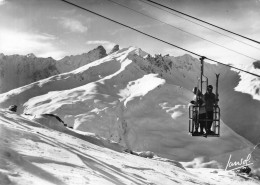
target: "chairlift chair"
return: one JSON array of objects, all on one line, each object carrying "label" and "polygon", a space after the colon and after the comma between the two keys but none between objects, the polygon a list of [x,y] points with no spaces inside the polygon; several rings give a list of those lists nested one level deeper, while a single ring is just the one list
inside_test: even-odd
[{"label": "chairlift chair", "polygon": [[[213,119],[204,118],[202,119],[199,118],[199,109],[203,107],[202,106],[196,105],[190,105],[189,108],[189,133],[193,136],[213,137],[219,137],[220,135],[220,109],[218,105],[214,105],[213,110]],[[211,133],[207,133],[195,132],[195,126],[201,122],[202,120],[206,125],[206,129],[209,122],[212,122],[211,131],[214,131]],[[208,85],[208,79],[203,73],[205,72],[203,71],[204,65],[204,61],[205,57],[201,57],[200,59],[201,63],[201,73],[200,82],[201,92],[203,92],[203,83],[206,83],[206,88]],[[219,74],[216,74],[216,97],[218,100],[218,84]],[[206,80],[204,82],[203,80],[203,76]]]},{"label": "chairlift chair", "polygon": [[[189,133],[193,136],[198,136],[219,137],[220,135],[220,109],[218,105],[214,106],[213,111],[213,119],[199,119],[198,113],[200,106],[192,105],[190,106],[189,107]],[[211,131],[213,131],[213,133],[203,133],[203,134],[200,132],[196,133],[195,130],[195,126],[201,122],[202,121],[206,123],[206,129],[207,127],[207,123],[211,121],[212,121]]]}]

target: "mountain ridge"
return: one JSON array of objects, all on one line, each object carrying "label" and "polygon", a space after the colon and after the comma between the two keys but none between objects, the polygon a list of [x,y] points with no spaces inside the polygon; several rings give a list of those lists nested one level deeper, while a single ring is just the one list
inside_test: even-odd
[{"label": "mountain ridge", "polygon": [[[229,126],[233,129],[234,126],[228,122],[228,126],[225,125],[226,120],[233,117],[223,114],[223,120],[221,128],[221,137],[217,139],[211,138],[200,138],[194,139],[187,134],[188,114],[188,104],[192,96],[191,90],[197,82],[196,76],[199,74],[200,65],[199,61],[188,55],[175,58],[168,56],[155,55],[153,58],[139,48],[133,47],[129,47],[120,50],[99,60],[94,61],[72,71],[55,75],[13,90],[1,95],[0,100],[1,106],[7,107],[11,104],[18,104],[18,113],[39,114],[50,113],[59,115],[67,124],[77,130],[93,132],[102,137],[110,139],[119,143],[123,146],[135,150],[149,150],[171,159],[190,160],[197,156],[206,156],[219,155],[223,152],[227,152],[231,150],[237,150],[242,147],[248,147],[248,142],[244,142],[234,131],[225,128]],[[234,93],[231,84],[235,86],[238,81],[234,83],[232,77],[238,78],[237,74],[225,68],[224,74],[232,80],[220,84],[224,87],[225,94]],[[222,67],[215,65],[205,64],[206,74],[211,82],[215,79],[215,73]],[[231,106],[224,103],[231,97],[222,95],[222,88],[219,93],[221,97],[220,102],[220,107],[224,110]],[[221,140],[223,146],[220,151],[217,147]],[[217,148],[209,151],[207,147],[213,147]],[[179,148],[181,144],[185,148]],[[174,147],[174,151],[170,150]],[[179,141],[181,137],[182,142]],[[232,147],[226,147],[232,145]]]},{"label": "mountain ridge", "polygon": [[13,89],[19,87],[50,77],[54,75],[65,73],[76,69],[79,67],[83,66],[96,60],[107,56],[106,51],[103,46],[98,46],[98,47],[88,52],[79,55],[75,55],[67,56],[60,60],[55,60],[51,57],[45,58],[38,58],[32,53],[25,55],[7,55],[1,54],[0,61],[0,93],[3,93]]}]

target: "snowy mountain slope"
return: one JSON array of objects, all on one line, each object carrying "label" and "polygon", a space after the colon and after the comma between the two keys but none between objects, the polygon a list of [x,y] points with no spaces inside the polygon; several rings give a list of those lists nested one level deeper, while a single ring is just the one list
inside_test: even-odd
[{"label": "snowy mountain slope", "polygon": [[[148,150],[156,153],[161,156],[176,160],[187,161],[199,156],[211,157],[238,150],[242,148],[253,147],[253,145],[230,129],[222,122],[221,125],[221,138],[194,138],[187,134],[188,130],[188,110],[187,101],[193,96],[190,92],[178,86],[166,84],[164,80],[159,78],[152,74],[150,74],[128,84],[126,88],[117,95],[113,95],[109,89],[103,89],[107,86],[103,83],[100,88],[99,83],[92,83],[78,88],[60,92],[54,92],[33,98],[25,103],[25,112],[33,114],[41,114],[49,111],[58,115],[69,125],[74,124],[74,129],[85,131],[92,132],[121,144],[127,148],[138,151],[143,150]],[[120,94],[120,98],[116,97]]]},{"label": "snowy mountain slope", "polygon": [[[222,79],[220,82],[220,87],[221,91],[220,98],[221,111],[222,119],[235,131],[255,144],[259,143],[260,134],[260,130],[259,123],[260,117],[259,113],[260,107],[260,101],[252,98],[257,94],[251,94],[253,95],[248,94],[251,88],[250,87],[254,88],[254,83],[250,83],[248,80],[245,84],[246,79],[237,75],[237,73],[233,71],[228,71],[230,72],[221,73],[222,77],[219,78]],[[244,88],[247,92],[247,93],[241,89],[242,93],[237,87],[243,87],[241,84],[244,84]]]},{"label": "snowy mountain slope", "polygon": [[[106,83],[102,82],[102,84],[109,84],[104,87],[107,91],[105,94],[112,91],[115,97],[130,81],[140,78],[145,74],[156,73],[169,84],[177,85],[190,90],[199,83],[197,81],[200,74],[200,62],[189,55],[185,55],[180,57],[165,56],[157,55],[152,57],[147,53],[138,48],[133,49],[123,49],[104,58],[100,62],[95,61],[94,64],[89,64],[71,72],[53,76],[6,93],[0,96],[1,107],[7,107],[12,104],[17,104],[21,112],[23,111],[22,105],[31,98],[36,96],[43,95],[51,91],[59,91],[73,88],[84,85],[88,83],[106,79]],[[215,86],[215,73],[220,73],[219,89],[220,99],[221,115],[224,122],[235,131],[255,144],[259,141],[260,133],[260,129],[259,124],[260,116],[257,111],[260,109],[260,102],[253,99],[248,93],[252,93],[256,94],[258,86],[257,85],[259,80],[255,79],[248,81],[244,78],[240,79],[239,74],[224,66],[214,65],[205,63],[204,70],[205,74],[209,79],[209,83]],[[84,55],[74,57],[79,59],[75,61],[75,67],[84,60]],[[127,59],[129,59],[129,67],[123,68],[120,72],[121,64],[127,64],[121,61]],[[239,91],[246,92],[242,93],[238,91],[233,91],[239,87],[247,87]],[[100,48],[99,52],[89,52],[96,56],[102,53]],[[259,70],[256,68],[251,66],[250,69]],[[108,76],[113,74],[113,79]],[[73,122],[74,120],[69,121]]]},{"label": "snowy mountain slope", "polygon": [[92,50],[87,53],[84,53],[80,55],[70,56],[65,57],[58,61],[55,60],[50,57],[48,58],[38,58],[34,56],[36,55],[31,54],[25,55],[27,56],[17,55],[5,56],[4,54],[0,54],[0,93],[3,93],[15,88],[23,86],[51,76],[71,71],[106,56],[106,51],[102,45]]},{"label": "snowy mountain slope", "polygon": [[[213,85],[215,90],[216,77],[215,74],[220,74],[219,83],[219,90],[221,114],[222,120],[231,128],[239,134],[256,144],[259,142],[260,134],[260,129],[259,124],[260,116],[259,112],[260,108],[260,101],[256,98],[259,97],[258,91],[259,85],[259,78],[248,74],[238,73],[225,66],[204,63],[204,74],[208,77],[209,83]],[[186,55],[179,57],[164,56],[158,55],[148,60],[155,66],[151,71],[159,74],[168,83],[180,86],[190,90],[198,84],[197,80],[200,74],[200,62],[189,55]],[[242,68],[260,75],[260,71],[257,67],[257,61],[253,64]]]},{"label": "snowy mountain slope", "polygon": [[[257,125],[259,120],[257,112],[259,105],[259,101],[245,99],[246,94],[233,91],[240,79],[237,73],[226,68],[205,63],[205,72],[211,84],[214,84],[215,73],[221,72],[220,93],[220,104],[222,117],[221,138],[196,138],[188,136],[188,104],[192,97],[191,90],[197,82],[200,66],[198,60],[186,55],[180,57],[160,56],[152,57],[138,48],[131,47],[122,50],[70,72],[53,76],[48,78],[8,92],[1,95],[1,106],[6,107],[12,104],[18,105],[19,111],[31,114],[53,113],[59,115],[68,124],[76,129],[95,133],[101,136],[115,141],[127,148],[138,150],[151,150],[165,157],[186,161],[201,156],[211,157],[253,146],[251,143],[228,128],[239,130],[239,134],[252,139],[249,141],[257,141],[259,134]],[[245,115],[245,109],[240,105],[247,105],[249,116]],[[242,121],[250,118],[250,123]],[[153,72],[159,75],[149,74]]]},{"label": "snowy mountain slope", "polygon": [[[125,49],[123,49],[117,54],[106,57],[101,63],[103,63],[109,66],[108,69],[105,65],[101,65],[100,67],[92,67],[94,68],[98,68],[93,71],[84,66],[80,69],[76,70],[73,72],[54,76],[44,80],[27,85],[16,90],[18,93],[22,92],[22,95],[16,95],[20,98],[13,98],[19,100],[18,104],[22,104],[25,102],[21,99],[26,99],[26,101],[31,98],[29,91],[34,88],[39,88],[39,90],[31,90],[35,91],[33,96],[41,95],[46,93],[45,89],[49,91],[53,89],[46,88],[47,84],[53,83],[57,83],[55,88],[52,90],[63,90],[69,88],[73,88],[80,85],[95,81],[99,78],[103,78],[106,74],[105,70],[111,70],[107,73],[111,74],[116,71],[120,68],[120,63],[118,63],[118,66],[114,66],[112,62],[109,63],[110,60],[122,61],[121,55],[128,55],[127,57],[132,60],[134,65],[136,69],[131,69],[135,72],[145,74],[152,72],[155,73],[161,73],[167,81],[177,85],[179,81],[183,82],[182,86],[186,88],[191,86],[196,83],[196,78],[193,77],[196,71],[195,69],[189,79],[193,79],[192,81],[183,79],[184,74],[182,74],[183,71],[179,72],[180,68],[183,68],[183,64],[180,62],[185,62],[187,57],[192,58],[189,56],[184,56],[182,60],[177,60],[178,64],[175,65],[172,69],[173,73],[169,75],[167,72],[163,74],[163,70],[157,66],[154,66],[149,63],[149,60],[142,58],[148,55],[144,52],[137,48],[135,48],[134,51]],[[3,97],[8,96],[14,97],[15,95],[14,90],[2,95],[2,102],[6,99],[12,99]],[[132,79],[136,79],[135,77],[130,79],[124,78],[126,82],[122,82],[122,78],[118,77],[117,81],[113,83],[126,83]],[[196,68],[198,69],[199,64],[195,64]],[[190,84],[186,87],[185,83],[189,83]],[[100,62],[99,62],[94,65],[98,66]],[[84,78],[84,75],[88,77],[88,79]],[[6,104],[1,104],[3,108]],[[104,73],[104,75],[100,75],[99,73]],[[177,80],[180,79],[180,75],[182,80]],[[10,104],[11,102],[6,103]],[[71,79],[76,78],[78,79]]]},{"label": "snowy mountain slope", "polygon": [[[189,185],[196,184],[209,184],[213,185],[232,184],[236,185],[243,184],[251,185],[258,184],[260,182],[252,177],[241,177],[236,175],[230,171],[225,171],[218,169],[207,169],[203,168],[191,169],[184,169],[179,162],[156,157],[150,159],[116,151],[100,146],[99,138],[95,138],[95,142],[89,142],[91,137],[86,134],[82,135],[65,128],[52,118],[46,125],[46,121],[40,120],[31,121],[15,114],[4,110],[0,110],[0,144],[1,148],[0,153],[0,184],[11,185],[19,184],[24,185],[46,185],[50,184],[61,185],[68,185],[99,184],[110,185],[117,184],[124,185],[158,184],[156,185],[177,184]],[[119,150],[121,148],[117,145]]]},{"label": "snowy mountain slope", "polygon": [[[65,90],[81,86],[94,81],[99,81],[97,80],[102,79],[108,75],[113,74],[118,71],[121,67],[121,60],[125,60],[127,57],[126,53],[122,52],[117,59],[112,55],[96,61],[88,64],[71,72],[53,76],[36,82],[30,84],[10,91],[6,93],[1,94],[1,106],[4,107],[13,104],[22,105],[32,97],[40,95],[45,94],[51,91],[58,90],[58,91]],[[124,83],[123,81],[119,83]],[[127,60],[125,63],[127,64]]]}]

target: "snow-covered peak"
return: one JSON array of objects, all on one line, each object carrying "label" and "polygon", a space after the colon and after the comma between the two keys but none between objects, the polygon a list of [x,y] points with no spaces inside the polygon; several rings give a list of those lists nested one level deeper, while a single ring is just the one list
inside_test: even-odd
[{"label": "snow-covered peak", "polygon": [[136,51],[136,54],[144,58],[145,57],[149,54],[148,53],[144,51],[140,48],[139,47]]},{"label": "snow-covered peak", "polygon": [[28,54],[27,53],[26,57],[31,58],[36,58],[36,56],[32,53]]},{"label": "snow-covered peak", "polygon": [[142,50],[142,49],[135,46],[131,46],[127,48],[130,52],[131,50],[131,54],[135,54],[143,58],[147,57],[148,53]]},{"label": "snow-covered peak", "polygon": [[94,61],[102,58],[106,56],[107,56],[107,54],[105,48],[102,46],[98,46],[98,47],[92,50],[87,53],[84,53],[79,55],[75,55],[67,56],[57,62],[57,67],[61,73],[63,73],[71,71],[85,65]]}]

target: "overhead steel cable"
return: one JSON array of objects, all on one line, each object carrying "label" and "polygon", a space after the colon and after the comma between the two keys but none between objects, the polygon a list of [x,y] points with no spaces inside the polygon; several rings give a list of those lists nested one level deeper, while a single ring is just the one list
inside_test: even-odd
[{"label": "overhead steel cable", "polygon": [[246,45],[256,49],[259,50],[260,50],[260,48],[256,47],[252,45],[242,41],[230,36],[217,31],[208,27],[203,25],[191,20],[186,18],[173,13],[173,12],[166,9],[162,8],[161,7],[157,5],[157,6],[151,3],[145,2],[145,0],[137,0],[140,1],[144,3],[154,7],[161,10],[169,13],[175,16],[190,22],[197,25],[209,30],[214,32],[218,34],[231,39]]},{"label": "overhead steel cable", "polygon": [[163,42],[167,44],[175,47],[190,53],[197,56],[201,57],[201,55],[195,53],[180,47],[176,45],[175,45],[163,40],[149,34],[143,32],[139,30],[125,24],[119,22],[107,17],[97,13],[88,9],[75,4],[70,2],[66,0],[60,0],[76,7],[84,10],[99,16],[103,18],[111,21],[120,25],[128,28],[135,31],[152,38],[159,41]]},{"label": "overhead steel cable", "polygon": [[193,36],[206,41],[210,43],[218,46],[228,50],[230,51],[238,54],[251,59],[255,61],[259,59],[256,59],[247,55],[234,50],[217,43],[214,42],[199,36],[190,32],[189,32],[177,27],[165,22],[150,16],[146,14],[140,12],[127,6],[123,5],[112,0],[106,0],[110,2],[111,2],[120,6],[128,9],[142,15],[155,20],[167,25],[181,31],[187,33],[185,34],[189,34]]},{"label": "overhead steel cable", "polygon": [[260,42],[256,40],[252,39],[237,33],[231,31],[221,27],[208,22],[195,17],[182,12],[177,10],[164,5],[151,0],[145,0],[147,1],[155,4],[168,9],[176,12],[186,16],[194,19],[207,24],[217,28],[225,31],[235,35],[243,38],[249,40],[258,44],[260,44]]},{"label": "overhead steel cable", "polygon": [[219,62],[215,60],[205,57],[205,59],[206,59],[213,62],[226,66],[227,66],[234,69],[247,73],[260,78],[260,75],[247,71],[233,66]]},{"label": "overhead steel cable", "polygon": [[[119,22],[105,16],[90,10],[86,8],[85,8],[73,3],[66,0],[59,0],[61,1],[76,7],[78,8],[86,11],[101,17],[110,21],[116,23],[120,25],[128,28],[142,34],[147,36],[164,43],[177,48],[179,49],[187,52],[197,56],[200,57],[205,57],[201,55],[196,53],[183,48],[168,42],[151,35],[143,32],[132,27]],[[238,70],[255,76],[260,77],[260,75],[243,70],[229,65],[225,64],[209,58],[206,57],[204,58],[214,62],[221,64],[228,67],[233,68]]]}]

